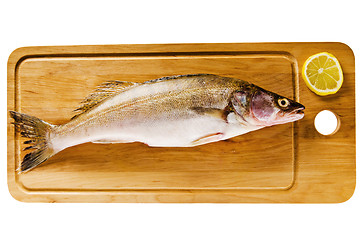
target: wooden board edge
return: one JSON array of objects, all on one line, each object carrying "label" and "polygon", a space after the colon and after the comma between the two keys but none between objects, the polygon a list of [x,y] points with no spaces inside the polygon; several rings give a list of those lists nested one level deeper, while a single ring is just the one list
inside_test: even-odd
[{"label": "wooden board edge", "polygon": [[24,48],[18,48],[13,51],[10,55],[8,59],[7,68],[7,179],[8,189],[10,194],[15,200],[22,201],[23,198],[26,197],[26,193],[22,192],[17,186],[15,178],[15,161],[14,154],[15,150],[14,137],[14,129],[11,123],[12,121],[9,114],[9,110],[15,110],[15,68],[17,63],[24,54]]},{"label": "wooden board edge", "polygon": [[326,44],[331,45],[339,45],[351,52],[354,59],[354,52],[348,44],[341,42],[244,42],[242,43],[233,42],[229,43],[168,43],[134,44],[83,45],[60,45],[38,46],[28,46],[15,49],[10,55],[9,59],[14,60],[19,56],[23,57],[29,55],[44,55],[57,53],[58,54],[90,54],[109,53],[120,52],[129,54],[136,53],[161,53],[170,52],[171,47],[173,49],[171,52],[214,52],[225,51],[223,52],[232,51],[245,51],[246,47],[249,50],[251,46],[256,51],[270,51],[270,47],[274,47],[282,51],[283,47],[287,47],[287,48],[296,44],[305,44],[322,45]]}]

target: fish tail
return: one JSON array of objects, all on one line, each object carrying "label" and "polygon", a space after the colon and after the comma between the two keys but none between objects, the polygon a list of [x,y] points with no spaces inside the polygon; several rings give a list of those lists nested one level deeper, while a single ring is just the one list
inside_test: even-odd
[{"label": "fish tail", "polygon": [[55,126],[35,117],[13,111],[10,111],[10,116],[16,121],[12,123],[15,125],[15,130],[21,134],[21,136],[31,139],[23,143],[31,145],[23,149],[26,150],[35,149],[31,152],[26,154],[23,159],[19,170],[23,172],[30,170],[34,168],[48,159],[55,154],[55,152],[52,147],[49,141],[49,134]]}]

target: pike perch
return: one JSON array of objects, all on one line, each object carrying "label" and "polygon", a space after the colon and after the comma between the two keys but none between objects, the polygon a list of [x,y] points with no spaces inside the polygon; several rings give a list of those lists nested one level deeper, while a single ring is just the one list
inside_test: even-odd
[{"label": "pike perch", "polygon": [[141,83],[114,81],[103,83],[99,88],[83,101],[83,105],[77,109],[78,113],[69,122],[62,125],[52,125],[32,116],[16,112],[10,110],[10,114],[14,121],[15,129],[24,137],[31,138],[24,144],[30,144],[25,150],[32,149],[33,151],[25,155],[20,168],[22,172],[32,169],[64,149],[76,145],[88,142],[99,143],[120,143],[141,142],[153,147],[190,147],[227,139],[269,126],[291,122],[301,119],[304,115],[304,106],[297,102],[261,88],[243,80],[209,74],[196,74],[165,77]]}]

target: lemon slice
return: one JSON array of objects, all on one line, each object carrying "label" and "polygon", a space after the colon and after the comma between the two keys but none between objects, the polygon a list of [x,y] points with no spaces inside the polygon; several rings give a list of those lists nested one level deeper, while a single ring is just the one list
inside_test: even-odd
[{"label": "lemon slice", "polygon": [[317,94],[322,96],[336,93],[341,87],[343,82],[343,73],[340,65],[336,57],[329,53],[325,52],[320,53],[316,54],[309,57],[304,64],[302,70],[302,74],[303,78],[309,89]]}]

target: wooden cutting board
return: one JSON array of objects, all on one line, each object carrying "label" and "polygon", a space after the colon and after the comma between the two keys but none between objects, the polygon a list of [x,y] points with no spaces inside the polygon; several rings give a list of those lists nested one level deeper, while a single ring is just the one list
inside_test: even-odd
[{"label": "wooden cutting board", "polygon": [[[355,184],[356,161],[355,146],[355,72],[353,51],[343,43],[233,43],[229,44],[180,44],[28,47],[15,50],[8,59],[8,109],[32,115],[53,124],[62,124],[68,121],[81,100],[103,82],[113,80],[141,82],[165,76],[185,74],[208,73],[247,80],[261,87],[299,101],[306,106],[305,117],[298,122],[269,127],[227,140],[191,148],[151,148],[141,143],[113,144],[106,145],[88,143],[65,149],[32,171],[17,175],[16,170],[24,155],[22,139],[15,131],[8,113],[8,184],[10,192],[15,199],[27,202],[235,202],[334,203],[346,201],[353,195]],[[344,84],[337,94],[321,97],[311,92],[306,86],[301,76],[302,65],[309,56],[324,51],[330,52],[338,58],[344,73]],[[331,110],[339,117],[341,125],[335,134],[327,136],[319,134],[314,128],[314,119],[317,113],[325,109]]]}]

